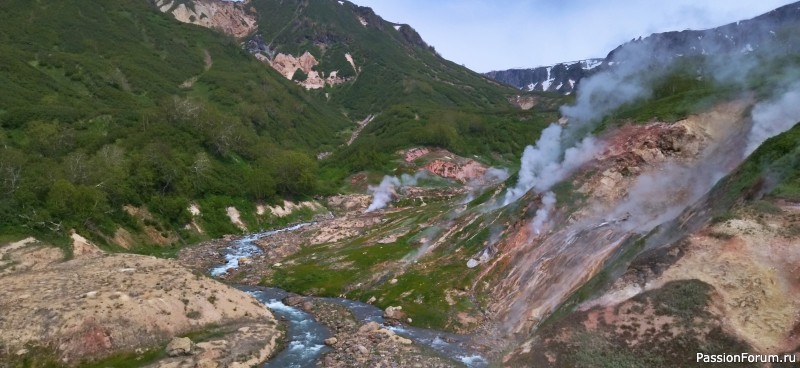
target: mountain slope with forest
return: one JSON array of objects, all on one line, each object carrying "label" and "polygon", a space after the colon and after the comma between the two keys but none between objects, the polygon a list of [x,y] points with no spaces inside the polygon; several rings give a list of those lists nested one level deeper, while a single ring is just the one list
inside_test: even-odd
[{"label": "mountain slope with forest", "polygon": [[[28,4],[11,0],[0,7],[6,20],[0,30],[3,43],[0,105],[3,151],[0,167],[5,174],[2,205],[5,232],[31,233],[67,240],[72,228],[103,244],[121,246],[116,234],[134,233],[134,243],[178,245],[202,238],[241,231],[226,216],[226,207],[237,207],[253,230],[285,221],[258,215],[253,202],[281,202],[281,198],[301,198],[337,190],[346,176],[363,169],[384,167],[395,150],[416,145],[439,145],[466,153],[516,155],[524,143],[524,135],[534,134],[541,126],[520,121],[530,119],[542,121],[555,112],[520,112],[507,101],[506,89],[440,57],[408,26],[396,28],[367,9],[335,1],[227,3],[216,9],[213,2],[147,3],[111,2],[83,10],[77,2]],[[353,69],[342,54],[352,54],[359,76],[343,85],[310,92],[275,71],[244,48],[257,37],[275,39],[269,50],[297,54],[307,51],[318,56],[321,68]],[[212,19],[202,28],[180,23],[171,17],[191,11],[200,12],[182,21]],[[192,222],[191,205],[204,210],[194,230],[183,228]],[[249,28],[237,29],[232,19],[252,19]],[[367,115],[375,116],[368,127],[357,123]],[[142,216],[124,208],[147,209]],[[358,17],[370,18],[367,27],[361,24]],[[323,38],[325,43],[299,42]],[[333,157],[318,163],[314,156],[327,157]],[[495,137],[481,144],[485,134]],[[270,28],[280,21],[287,27]]]}]

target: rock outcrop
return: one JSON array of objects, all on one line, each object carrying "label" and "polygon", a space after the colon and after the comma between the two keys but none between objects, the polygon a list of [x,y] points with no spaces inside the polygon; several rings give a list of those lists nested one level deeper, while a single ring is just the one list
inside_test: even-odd
[{"label": "rock outcrop", "polygon": [[[66,365],[99,359],[118,353],[153,348],[169,342],[173,337],[215,326],[223,329],[227,326],[245,324],[261,332],[248,335],[235,331],[224,334],[231,344],[250,347],[245,351],[240,349],[236,354],[251,359],[254,365],[267,358],[273,351],[281,334],[271,313],[250,295],[210,279],[196,275],[172,261],[137,255],[105,255],[78,258],[62,263],[51,264],[44,269],[34,267],[0,276],[0,309],[3,315],[0,319],[0,345],[14,352],[27,347],[39,347],[51,352],[57,360]],[[194,351],[185,340],[174,340],[169,349],[174,354],[182,355]],[[239,358],[217,349],[215,361],[232,363]],[[0,361],[11,358],[0,353]]]},{"label": "rock outcrop", "polygon": [[239,2],[235,1],[195,0],[190,2],[188,7],[184,2],[172,0],[155,0],[155,4],[160,11],[172,14],[178,21],[202,26],[219,30],[237,38],[242,38],[254,32],[258,28],[256,16],[249,11],[246,7],[248,0]]},{"label": "rock outcrop", "polygon": [[486,173],[487,167],[484,165],[474,160],[467,160],[463,163],[459,162],[450,162],[443,160],[436,159],[428,163],[425,167],[427,170],[439,176],[450,179],[453,179],[463,183],[480,178]]}]

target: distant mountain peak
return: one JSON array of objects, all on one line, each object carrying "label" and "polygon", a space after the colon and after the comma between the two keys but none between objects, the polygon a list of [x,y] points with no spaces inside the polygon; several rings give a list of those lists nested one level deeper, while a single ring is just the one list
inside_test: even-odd
[{"label": "distant mountain peak", "polygon": [[561,63],[548,66],[543,66],[531,68],[520,68],[497,71],[493,71],[483,74],[490,78],[525,91],[554,92],[564,94],[571,94],[574,90],[579,80],[581,79],[603,63],[603,59],[586,59],[582,60]]}]

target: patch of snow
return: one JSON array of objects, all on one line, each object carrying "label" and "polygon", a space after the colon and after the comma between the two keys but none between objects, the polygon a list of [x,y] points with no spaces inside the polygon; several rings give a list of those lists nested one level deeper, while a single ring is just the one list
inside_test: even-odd
[{"label": "patch of snow", "polygon": [[548,80],[542,82],[542,85],[543,91],[548,91],[549,88],[554,81],[554,79],[550,78],[549,77],[550,73],[549,72],[549,67],[548,69]]},{"label": "patch of snow", "polygon": [[575,85],[575,80],[569,79],[571,80],[568,80],[571,89],[574,89]]},{"label": "patch of snow", "polygon": [[563,82],[559,84],[556,88],[556,90],[558,90],[562,88],[563,86]]},{"label": "patch of snow", "polygon": [[339,5],[344,5],[344,2],[342,1],[338,1]]},{"label": "patch of snow", "polygon": [[358,19],[361,24],[366,27],[368,24],[368,23],[363,17],[359,16]]},{"label": "patch of snow", "polygon": [[588,70],[594,69],[595,68],[601,65],[603,61],[601,60],[585,60],[582,62],[583,68],[583,69]]},{"label": "patch of snow", "polygon": [[538,83],[538,82],[536,83],[532,83],[527,86],[528,91],[534,91]]},{"label": "patch of snow", "polygon": [[395,25],[393,26],[398,32],[401,27],[400,25],[399,25]]},{"label": "patch of snow", "polygon": [[754,51],[754,50],[751,44],[747,43],[749,44],[744,45],[746,46],[741,50],[741,53],[749,53]]}]

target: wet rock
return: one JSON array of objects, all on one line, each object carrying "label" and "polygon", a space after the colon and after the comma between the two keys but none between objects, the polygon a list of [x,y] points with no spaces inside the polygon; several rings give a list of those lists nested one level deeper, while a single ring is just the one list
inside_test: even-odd
[{"label": "wet rock", "polygon": [[183,355],[191,355],[194,348],[194,344],[190,339],[185,337],[183,338],[175,337],[177,338],[173,338],[167,346],[166,349],[167,354],[171,357],[175,357]]},{"label": "wet rock", "polygon": [[403,319],[406,318],[406,314],[402,311],[402,306],[392,307],[394,306],[390,306],[385,309],[384,314],[384,318],[394,320],[398,320],[398,321]]},{"label": "wet rock", "polygon": [[297,307],[303,304],[306,300],[304,297],[297,295],[290,295],[292,296],[288,296],[281,301],[288,306]]}]

